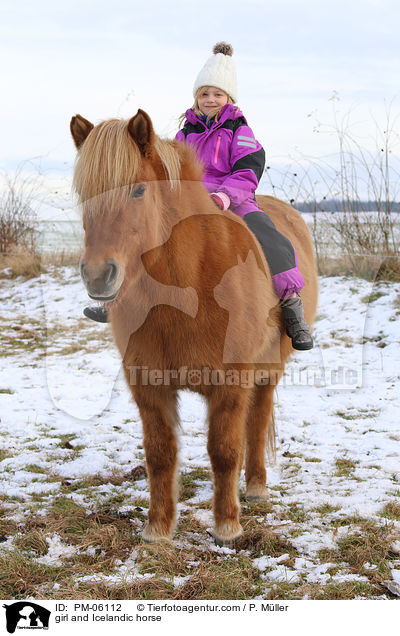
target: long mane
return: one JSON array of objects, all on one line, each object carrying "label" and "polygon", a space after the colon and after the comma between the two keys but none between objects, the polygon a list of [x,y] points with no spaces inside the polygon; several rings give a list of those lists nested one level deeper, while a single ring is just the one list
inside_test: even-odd
[{"label": "long mane", "polygon": [[[113,197],[118,196],[118,192],[124,192],[135,185],[140,169],[142,158],[139,150],[128,132],[128,126],[129,120],[113,119],[101,123],[92,130],[79,151],[74,171],[73,186],[79,197],[81,203],[107,193],[114,193]],[[166,173],[171,189],[175,188],[180,179],[183,156],[182,145],[172,141],[156,137],[155,147]]]}]

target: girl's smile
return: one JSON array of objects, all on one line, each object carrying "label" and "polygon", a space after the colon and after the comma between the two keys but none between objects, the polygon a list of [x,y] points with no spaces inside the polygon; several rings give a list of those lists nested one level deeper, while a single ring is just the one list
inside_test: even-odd
[{"label": "girl's smile", "polygon": [[214,87],[205,87],[201,92],[198,98],[198,105],[201,112],[206,116],[210,111],[223,106],[228,103],[228,96],[225,92],[218,88]]}]

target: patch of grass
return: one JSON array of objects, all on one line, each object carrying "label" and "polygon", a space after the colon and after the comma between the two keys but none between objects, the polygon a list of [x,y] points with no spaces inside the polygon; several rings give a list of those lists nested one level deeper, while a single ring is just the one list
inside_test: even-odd
[{"label": "patch of grass", "polygon": [[295,454],[296,453],[291,453],[290,451],[286,451],[282,453],[282,456],[286,458],[298,458],[302,457],[299,453]]},{"label": "patch of grass", "polygon": [[303,596],[303,590],[299,583],[280,582],[273,584],[266,597],[267,600],[300,600]]},{"label": "patch of grass", "polygon": [[263,582],[258,569],[254,568],[251,561],[246,555],[241,554],[235,559],[217,559],[210,557],[200,564],[189,580],[182,587],[176,590],[176,599],[187,600],[194,598],[198,600],[215,599],[235,599],[242,600],[250,598],[262,593]]},{"label": "patch of grass", "polygon": [[0,255],[0,279],[13,279],[21,276],[27,279],[39,277],[43,270],[40,255],[34,251],[15,248],[6,254],[2,253]]},{"label": "patch of grass", "polygon": [[180,487],[179,500],[184,501],[190,499],[196,495],[197,490],[199,487],[199,481],[207,481],[211,480],[211,476],[209,470],[198,467],[190,471],[180,474]]},{"label": "patch of grass", "polygon": [[399,293],[393,301],[393,305],[395,309],[400,309],[400,295]]},{"label": "patch of grass", "polygon": [[374,290],[376,291],[371,292],[371,294],[363,297],[360,299],[362,303],[368,304],[374,302],[380,298],[388,294],[385,292],[378,290]]},{"label": "patch of grass", "polygon": [[57,568],[53,568],[37,563],[30,557],[17,550],[0,556],[0,598],[5,599],[20,599],[29,597],[40,598],[42,594],[38,594],[39,589],[45,581],[57,582],[58,572]]},{"label": "patch of grass", "polygon": [[[68,250],[64,249],[59,251],[45,252],[42,256],[42,262],[44,266],[62,267],[69,266],[76,266],[78,273],[79,260],[82,255],[81,250]],[[71,281],[64,281],[65,285],[66,284]]]},{"label": "patch of grass", "polygon": [[[106,581],[79,582],[79,576],[96,572],[100,575],[116,574],[113,558],[115,550],[115,545],[108,559],[104,555],[104,545],[99,546],[100,556],[75,554],[68,559],[58,577],[60,588],[54,591],[50,586],[47,594],[53,598],[88,598],[123,599],[128,598],[147,599],[245,599],[261,594],[264,584],[257,569],[253,567],[251,558],[246,554],[240,553],[229,558],[214,551],[201,548],[183,548],[176,544],[162,544],[148,545],[141,542],[136,544],[137,563],[141,572],[152,576],[148,579],[136,581],[132,584],[126,585],[121,574],[121,584],[108,586]],[[181,586],[173,587],[173,576],[182,576],[191,577]],[[125,554],[126,559],[133,549]],[[43,599],[43,584],[41,595]]]},{"label": "patch of grass", "polygon": [[127,558],[135,545],[141,542],[140,536],[136,535],[133,527],[129,520],[121,519],[105,515],[93,515],[90,520],[91,524],[87,529],[80,544],[80,548],[84,549],[95,546],[108,557],[117,558]]},{"label": "patch of grass", "polygon": [[[332,257],[321,254],[318,260],[318,273],[323,276],[347,276],[360,278],[368,281],[372,281],[376,278],[377,268],[377,258],[373,255],[359,255],[355,262],[350,256],[344,255],[337,257]],[[386,278],[389,280],[400,280],[399,275],[399,269],[397,266],[397,275],[391,266],[385,273],[382,269],[382,279]]]},{"label": "patch of grass", "polygon": [[[262,556],[266,554],[272,557],[278,557],[284,554],[289,554],[291,559],[295,558],[298,554],[296,548],[289,543],[285,538],[278,535],[269,528],[263,526],[253,518],[248,517],[241,519],[244,532],[242,536],[235,543],[235,549],[239,551],[244,550],[254,558]],[[288,564],[291,565],[291,560],[288,560]]]},{"label": "patch of grass", "polygon": [[120,584],[108,586],[107,582],[99,581],[76,582],[71,579],[62,583],[60,589],[51,591],[50,598],[58,600],[66,600],[79,598],[85,600],[95,600],[99,599],[110,600],[124,600],[141,599],[145,600],[172,599],[176,598],[176,592],[172,583],[167,581],[154,579],[138,581],[132,584],[127,584],[122,580]]},{"label": "patch of grass", "polygon": [[46,470],[42,467],[39,466],[35,464],[28,464],[24,469],[25,471],[35,473],[42,474],[46,472]]},{"label": "patch of grass", "polygon": [[[30,321],[29,327],[14,323],[1,330],[0,334],[1,356],[14,355],[23,352],[29,352],[34,354],[38,357],[44,356],[44,349],[46,341],[46,329],[42,326],[34,321]],[[23,317],[23,322],[26,322],[26,317]]]},{"label": "patch of grass", "polygon": [[15,521],[5,518],[4,517],[10,512],[3,508],[0,508],[0,543],[4,542],[11,536],[15,535],[18,529]]},{"label": "patch of grass", "polygon": [[60,441],[57,445],[62,448],[70,449],[74,450],[75,449],[73,445],[70,443],[78,436],[75,434],[64,434],[60,436]]},{"label": "patch of grass", "polygon": [[8,395],[15,394],[13,393],[15,392],[10,389],[1,389],[0,387],[0,394],[10,394]]},{"label": "patch of grass", "polygon": [[47,554],[49,546],[46,540],[45,535],[42,530],[33,530],[31,531],[19,536],[15,540],[15,545],[22,551],[34,552],[37,555],[41,556]]},{"label": "patch of grass", "polygon": [[316,512],[323,515],[330,514],[339,510],[341,508],[338,506],[334,506],[328,503],[324,503],[326,504],[319,505],[319,506],[312,509],[313,512]]},{"label": "patch of grass", "polygon": [[303,523],[309,519],[309,514],[304,510],[304,506],[297,504],[290,504],[287,514],[287,518],[291,520],[292,522],[297,523]]},{"label": "patch of grass", "polygon": [[193,560],[193,551],[179,547],[173,544],[165,543],[161,543],[153,545],[139,545],[138,550],[137,564],[139,564],[141,573],[148,573],[156,575],[158,577],[165,577],[170,578],[174,576],[185,576],[192,573],[192,569],[188,563]]},{"label": "patch of grass", "polygon": [[134,482],[139,480],[146,479],[147,477],[147,471],[145,465],[136,465],[131,471],[129,475],[130,480]]},{"label": "patch of grass", "polygon": [[196,467],[191,470],[190,473],[192,476],[192,478],[198,481],[211,481],[212,477],[211,478],[211,473],[209,469],[200,467]]},{"label": "patch of grass", "polygon": [[376,275],[376,280],[385,280],[393,282],[397,282],[400,281],[400,260],[397,255],[391,257],[386,258],[380,267]]},{"label": "patch of grass", "polygon": [[[380,526],[373,521],[357,517],[348,519],[342,521],[356,521],[353,531],[337,541],[337,550],[322,550],[319,555],[322,560],[340,564],[344,562],[348,563],[353,572],[367,577],[373,585],[379,585],[386,579],[391,578],[390,563],[398,557],[391,550],[391,545],[396,538],[393,527],[388,525]],[[368,570],[363,567],[368,562],[377,567],[373,570]]]},{"label": "patch of grass", "polygon": [[390,519],[398,521],[400,521],[400,503],[396,502],[388,502],[384,507],[381,513],[381,516]]},{"label": "patch of grass", "polygon": [[71,535],[79,535],[83,534],[90,524],[88,515],[85,508],[76,504],[70,499],[63,497],[59,497],[54,500],[51,507],[48,512],[48,519],[49,525],[54,525],[54,530],[59,532],[62,535],[67,536],[71,539]]},{"label": "patch of grass", "polygon": [[349,477],[356,468],[356,462],[347,459],[341,458],[336,458],[335,463],[336,467],[335,476],[342,477]]},{"label": "patch of grass", "polygon": [[351,421],[352,420],[374,418],[380,413],[380,409],[370,408],[359,408],[355,413],[353,408],[349,408],[347,411],[343,411],[339,410],[335,414],[343,419]]},{"label": "patch of grass", "polygon": [[0,449],[0,462],[7,458],[12,456],[12,453],[7,449]]},{"label": "patch of grass", "polygon": [[177,525],[177,534],[178,536],[183,533],[204,533],[205,530],[202,524],[196,519],[192,513],[188,511],[180,514]]},{"label": "patch of grass", "polygon": [[367,531],[371,527],[375,528],[376,526],[375,522],[370,520],[365,519],[355,513],[354,515],[350,516],[343,516],[337,517],[331,521],[333,528],[337,528],[347,526],[359,526],[363,528],[366,527]]},{"label": "patch of grass", "polygon": [[91,353],[95,353],[105,349],[101,342],[96,344],[86,340],[83,342],[79,342],[63,347],[57,351],[57,355],[71,355],[77,353],[84,353],[86,354]]},{"label": "patch of grass", "polygon": [[93,475],[77,480],[68,480],[64,485],[66,491],[83,491],[105,485],[121,486],[124,482],[128,482],[132,481],[130,474],[125,474],[115,471],[108,475]]},{"label": "patch of grass", "polygon": [[302,588],[308,598],[312,600],[349,600],[359,598],[369,599],[376,594],[376,590],[369,583],[361,581],[332,583],[326,585],[316,584],[307,585]]},{"label": "patch of grass", "polygon": [[79,545],[81,550],[91,547],[97,547],[107,555],[116,558],[125,558],[140,538],[135,535],[135,529],[129,519],[103,513],[95,513],[87,514],[85,509],[66,498],[59,498],[50,509],[46,521],[47,532],[59,534],[65,542],[75,545]]},{"label": "patch of grass", "polygon": [[192,473],[184,473],[180,475],[180,483],[179,500],[182,501],[189,499],[195,496],[197,491],[197,485],[191,474]]}]

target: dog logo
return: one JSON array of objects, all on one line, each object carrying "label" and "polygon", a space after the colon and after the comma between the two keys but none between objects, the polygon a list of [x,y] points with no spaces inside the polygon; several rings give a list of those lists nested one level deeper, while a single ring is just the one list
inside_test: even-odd
[{"label": "dog logo", "polygon": [[3,605],[6,611],[6,626],[8,633],[13,634],[16,629],[48,629],[49,621],[51,612],[45,608],[35,603],[31,602],[22,601],[7,605]]}]

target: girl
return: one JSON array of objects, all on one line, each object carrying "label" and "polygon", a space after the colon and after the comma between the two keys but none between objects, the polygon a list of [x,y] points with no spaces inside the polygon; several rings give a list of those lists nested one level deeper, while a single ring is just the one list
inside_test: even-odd
[{"label": "girl", "polygon": [[[186,122],[176,135],[176,139],[193,145],[205,169],[204,184],[217,206],[222,210],[229,209],[243,218],[248,227],[256,236],[260,243],[271,271],[276,291],[279,298],[288,334],[295,349],[304,350],[313,348],[313,340],[304,317],[302,302],[299,294],[305,283],[298,268],[295,251],[290,241],[278,231],[272,221],[257,205],[254,194],[264,170],[265,154],[239,108],[234,106],[237,98],[236,72],[232,58],[233,48],[222,41],[214,46],[213,53],[195,80],[193,92],[195,100],[193,106],[180,118]],[[86,316],[100,322],[107,322],[107,310],[102,307],[88,307],[83,311]]]},{"label": "girl", "polygon": [[195,100],[192,108],[186,111],[180,120],[186,119],[184,126],[176,135],[176,139],[193,145],[205,168],[204,184],[217,206],[222,210],[230,209],[241,217],[260,242],[270,269],[285,321],[287,332],[295,349],[304,350],[313,348],[313,340],[304,317],[303,306],[299,294],[305,283],[297,265],[296,253],[290,241],[278,231],[268,215],[259,209],[254,194],[264,170],[265,154],[239,108],[233,105],[237,98],[236,72],[232,58],[233,48],[228,44],[222,42],[215,45],[211,56],[196,78],[193,90]]}]

